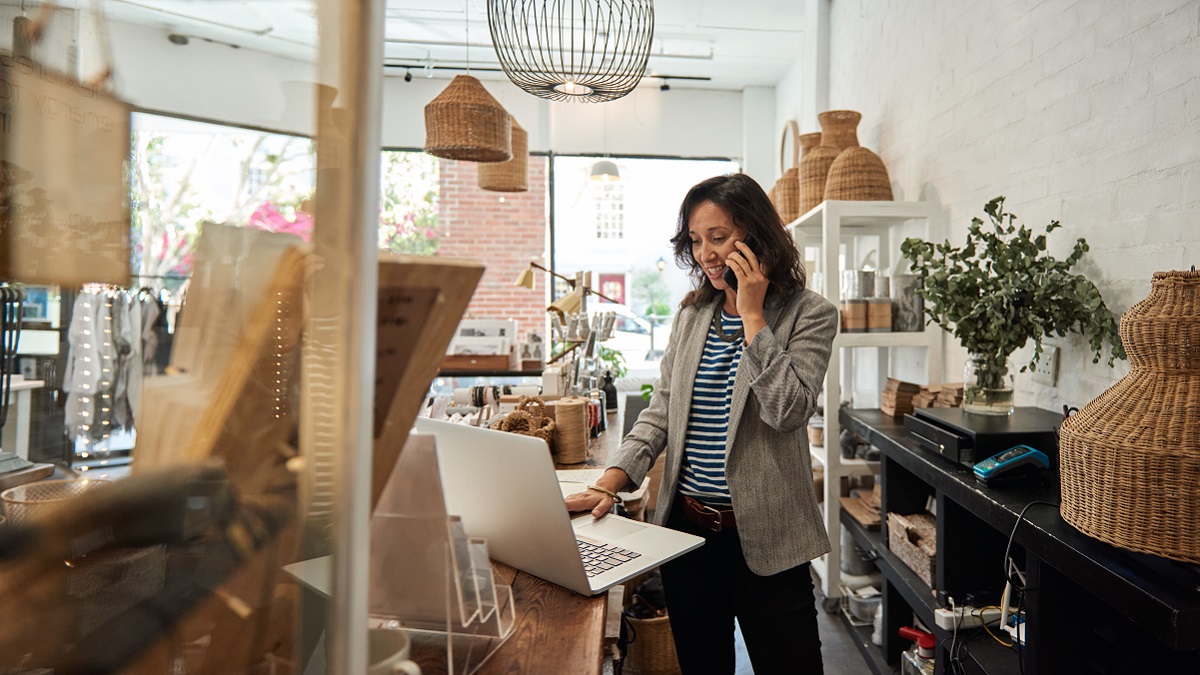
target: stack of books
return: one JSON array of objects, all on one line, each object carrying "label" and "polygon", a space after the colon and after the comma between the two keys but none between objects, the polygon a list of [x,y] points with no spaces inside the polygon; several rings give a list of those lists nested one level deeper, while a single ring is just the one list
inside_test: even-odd
[{"label": "stack of books", "polygon": [[919,385],[895,379],[889,378],[882,394],[881,410],[884,414],[896,418],[903,417],[904,414],[912,413],[914,409],[914,397],[922,391]]},{"label": "stack of books", "polygon": [[961,407],[964,387],[962,382],[938,385],[922,386],[917,394],[913,396],[913,407]]},{"label": "stack of books", "polygon": [[947,383],[942,385],[933,404],[934,407],[959,407],[962,405],[964,385],[961,381],[957,383]]}]

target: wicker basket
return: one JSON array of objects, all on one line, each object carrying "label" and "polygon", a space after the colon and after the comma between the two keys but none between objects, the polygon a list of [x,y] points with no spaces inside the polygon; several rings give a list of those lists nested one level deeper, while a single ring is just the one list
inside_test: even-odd
[{"label": "wicker basket", "polygon": [[484,190],[500,192],[528,192],[528,134],[512,117],[511,128],[512,158],[505,162],[489,163],[481,164],[478,169],[478,186]]},{"label": "wicker basket", "polygon": [[1121,548],[1200,564],[1200,404],[1200,272],[1155,272],[1150,295],[1127,311],[1120,320],[1120,334],[1132,367],[1130,373],[1062,424],[1060,438],[1063,518],[1083,533]]},{"label": "wicker basket", "polygon": [[466,75],[457,75],[447,87],[424,108],[426,139],[424,151],[432,155],[450,159],[480,162],[506,162],[512,158],[511,137],[511,116],[486,90],[476,78]]},{"label": "wicker basket", "polygon": [[625,658],[623,672],[627,675],[675,675],[681,673],[668,616],[643,619],[626,616],[625,620],[629,623],[634,633]]},{"label": "wicker basket", "polygon": [[556,421],[546,415],[546,405],[542,397],[522,395],[519,399],[515,409],[504,418],[496,427],[500,430],[540,438],[545,441],[552,454],[555,452],[555,441]]},{"label": "wicker basket", "polygon": [[800,208],[800,168],[793,167],[784,172],[776,184],[776,209],[784,223],[789,223],[796,219],[802,212]]},{"label": "wicker basket", "polygon": [[861,114],[855,111],[847,110],[832,110],[819,113],[818,119],[822,129],[821,145],[834,147],[839,151],[858,146],[857,133],[856,129],[861,119]]},{"label": "wicker basket", "polygon": [[[797,218],[799,214],[800,193],[799,176],[800,138],[796,122],[790,119],[784,127],[780,148],[780,168],[781,176],[776,182],[772,191],[774,195],[773,202],[781,218],[785,223],[789,223]],[[788,153],[789,141],[791,152]]]},{"label": "wicker basket", "polygon": [[109,481],[99,480],[50,480],[23,484],[3,491],[0,495],[8,525],[22,524],[40,518],[41,514],[60,504],[89,490],[109,485]]},{"label": "wicker basket", "polygon": [[825,200],[834,200],[889,201],[894,199],[887,171],[880,157],[867,148],[855,146],[844,150],[839,154],[830,167],[827,177],[824,196]]},{"label": "wicker basket", "polygon": [[807,153],[801,160],[800,173],[800,201],[798,210],[803,214],[820,204],[824,199],[826,188],[826,182],[829,170],[839,153],[839,149],[826,145],[819,145]]}]

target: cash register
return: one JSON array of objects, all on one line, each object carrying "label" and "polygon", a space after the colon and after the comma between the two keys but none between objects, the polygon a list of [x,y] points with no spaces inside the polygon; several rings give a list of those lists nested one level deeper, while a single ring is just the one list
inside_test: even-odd
[{"label": "cash register", "polygon": [[1032,407],[1017,407],[1011,415],[984,415],[967,412],[960,408],[917,408],[914,413],[905,415],[904,427],[920,446],[970,468],[980,462],[1019,445],[1028,446],[1043,453],[1052,468],[1057,464],[1057,430],[1062,420],[1061,414]]}]

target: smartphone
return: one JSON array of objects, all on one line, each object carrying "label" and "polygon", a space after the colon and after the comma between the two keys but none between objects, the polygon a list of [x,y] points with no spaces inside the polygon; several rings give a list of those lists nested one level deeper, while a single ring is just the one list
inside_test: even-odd
[{"label": "smartphone", "polygon": [[[736,293],[738,289],[738,280],[733,270],[728,267],[723,274],[723,279],[728,286],[733,289]],[[741,241],[753,252],[757,255],[758,253],[755,240],[752,236],[748,236]],[[739,252],[742,250],[734,248]]]}]

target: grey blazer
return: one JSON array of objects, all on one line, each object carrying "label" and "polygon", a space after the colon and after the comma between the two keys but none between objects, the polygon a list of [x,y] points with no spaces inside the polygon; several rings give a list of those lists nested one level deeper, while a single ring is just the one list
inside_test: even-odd
[{"label": "grey blazer", "polygon": [[[770,295],[763,310],[767,324],[744,350],[734,384],[726,449],[726,473],[745,561],[754,574],[773,575],[811,560],[831,550],[813,484],[810,454],[805,427],[816,407],[838,325],[838,309],[819,295],[807,289],[786,302]],[[676,493],[695,378],[712,316],[725,296],[720,295],[708,304],[687,306],[677,314],[649,406],[641,414],[608,464],[623,469],[639,485],[659,455],[667,451],[655,516],[656,523],[665,524]]]}]

